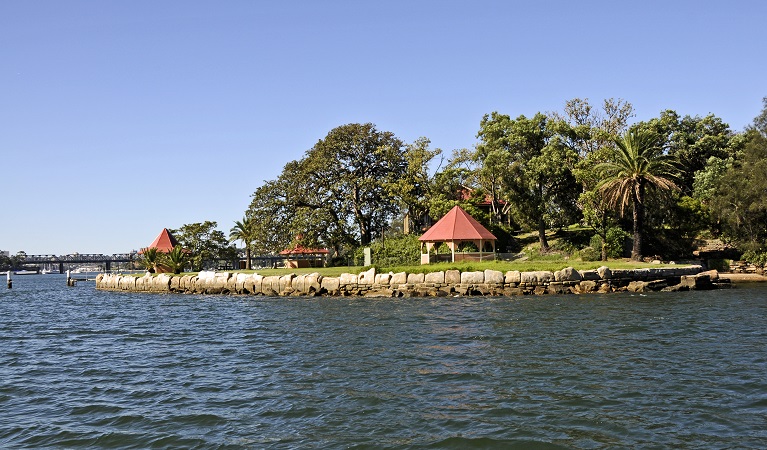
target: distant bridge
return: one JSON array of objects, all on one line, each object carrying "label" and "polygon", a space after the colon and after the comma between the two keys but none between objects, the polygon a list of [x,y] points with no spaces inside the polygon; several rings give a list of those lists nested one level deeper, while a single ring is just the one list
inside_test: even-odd
[{"label": "distant bridge", "polygon": [[64,273],[65,264],[98,264],[104,266],[105,271],[111,271],[111,263],[118,263],[131,262],[136,260],[137,252],[107,255],[101,254],[73,254],[57,256],[58,255],[26,255],[23,259],[23,264],[35,264],[58,265],[59,273]]}]

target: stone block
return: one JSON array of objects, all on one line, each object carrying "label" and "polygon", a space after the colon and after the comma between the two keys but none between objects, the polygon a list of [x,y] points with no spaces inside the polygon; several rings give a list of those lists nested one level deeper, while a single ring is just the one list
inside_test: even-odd
[{"label": "stone block", "polygon": [[445,271],[445,283],[448,284],[455,285],[461,283],[461,272],[458,270],[453,269]]},{"label": "stone block", "polygon": [[604,280],[608,280],[612,278],[612,270],[605,266],[602,266],[597,269],[598,276],[599,274],[600,279]]},{"label": "stone block", "polygon": [[513,284],[515,285],[520,283],[521,281],[521,273],[518,271],[509,271],[505,273],[504,282],[507,284]]},{"label": "stone block", "polygon": [[484,282],[488,284],[504,284],[504,276],[502,272],[495,270],[486,269],[484,272]]},{"label": "stone block", "polygon": [[556,282],[576,282],[581,281],[582,278],[579,272],[572,267],[568,267],[554,273],[554,277]]},{"label": "stone block", "polygon": [[355,287],[358,283],[358,275],[350,274],[346,273],[342,273],[339,278],[339,279],[340,286],[355,285]]},{"label": "stone block", "polygon": [[591,269],[593,270],[585,270],[579,271],[582,280],[595,281],[601,280],[602,279],[596,269]]},{"label": "stone block", "polygon": [[393,286],[401,285],[403,284],[407,284],[407,278],[408,276],[406,272],[401,272],[393,274],[392,273],[390,284]]},{"label": "stone block", "polygon": [[386,273],[384,274],[377,274],[375,278],[375,284],[386,286],[390,285],[391,279],[393,274],[391,273]]},{"label": "stone block", "polygon": [[340,289],[340,278],[336,277],[323,277],[321,281],[321,286],[322,290],[327,292],[329,294],[333,295],[338,293]]},{"label": "stone block", "polygon": [[461,272],[461,285],[470,284],[480,284],[484,283],[484,272],[478,271],[471,272]]},{"label": "stone block", "polygon": [[359,274],[357,283],[360,285],[371,285],[375,284],[376,271],[375,267],[371,267],[368,271],[363,272]]},{"label": "stone block", "polygon": [[412,285],[423,283],[426,276],[422,273],[418,273],[416,274],[408,274],[407,279],[407,284],[414,284]]},{"label": "stone block", "polygon": [[425,283],[440,284],[445,284],[445,272],[440,271],[438,272],[432,272],[425,274],[424,281]]}]

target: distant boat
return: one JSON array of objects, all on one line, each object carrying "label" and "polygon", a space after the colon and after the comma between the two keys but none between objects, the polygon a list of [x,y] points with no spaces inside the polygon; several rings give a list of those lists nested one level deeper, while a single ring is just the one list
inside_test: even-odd
[{"label": "distant boat", "polygon": [[46,269],[42,269],[41,273],[44,274],[56,274],[59,272],[56,270],[45,268]]},{"label": "distant boat", "polygon": [[34,275],[39,274],[39,272],[35,270],[21,270],[17,271],[12,272],[16,275]]}]

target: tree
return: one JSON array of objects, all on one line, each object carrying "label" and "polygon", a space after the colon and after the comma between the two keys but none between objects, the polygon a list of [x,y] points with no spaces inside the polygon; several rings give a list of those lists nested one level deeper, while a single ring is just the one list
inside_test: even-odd
[{"label": "tree", "polygon": [[744,138],[745,144],[742,152],[732,160],[724,163],[712,171],[723,170],[723,175],[712,173],[711,179],[705,180],[713,185],[713,189],[705,191],[709,196],[712,212],[722,225],[726,236],[737,243],[744,250],[760,253],[767,251],[765,244],[767,240],[767,194],[767,132],[767,97],[765,97],[763,110],[754,120],[753,124],[747,128]]},{"label": "tree", "polygon": [[582,215],[583,224],[592,228],[600,239],[601,257],[603,261],[608,259],[608,232],[616,226],[616,218],[612,209],[597,187],[602,180],[598,165],[607,161],[614,148],[614,138],[625,131],[628,125],[627,120],[634,115],[632,105],[620,99],[604,99],[601,111],[594,108],[588,103],[588,99],[577,98],[566,102],[564,110],[565,115],[560,117],[554,127],[563,138],[566,145],[578,153],[579,159],[572,172],[583,189],[577,203]]},{"label": "tree", "polygon": [[251,249],[254,239],[255,241],[254,232],[254,228],[252,219],[246,215],[241,221],[235,221],[235,225],[231,228],[230,232],[229,241],[232,242],[239,240],[243,242],[246,254],[246,269],[251,270]]},{"label": "tree", "polygon": [[429,150],[430,140],[422,136],[413,143],[406,146],[404,153],[404,157],[406,165],[405,171],[402,177],[396,178],[388,188],[398,200],[410,223],[404,233],[408,233],[414,230],[420,230],[427,224],[430,215],[429,200],[432,195],[434,181],[430,173],[429,165],[434,158],[441,154],[441,149]]},{"label": "tree", "polygon": [[201,270],[208,264],[214,263],[222,260],[231,261],[235,258],[236,252],[234,248],[230,246],[226,237],[222,231],[216,229],[218,223],[214,221],[206,221],[202,223],[185,224],[176,230],[170,230],[172,234],[176,237],[180,245],[190,252],[190,257],[193,270],[197,271]]},{"label": "tree", "polygon": [[662,111],[659,118],[655,118],[639,125],[649,129],[661,136],[666,142],[667,152],[678,162],[675,174],[676,183],[682,196],[692,196],[694,188],[694,179],[696,174],[707,167],[708,162],[711,157],[726,159],[734,155],[742,146],[742,139],[729,129],[729,125],[712,114],[703,117],[687,115],[683,117],[673,110]]},{"label": "tree", "polygon": [[175,245],[162,259],[162,264],[168,267],[168,269],[174,273],[174,274],[178,274],[182,272],[188,261],[186,252],[181,245]]},{"label": "tree", "polygon": [[614,140],[616,147],[609,161],[598,165],[605,177],[599,187],[610,204],[619,208],[622,216],[626,207],[631,205],[633,210],[633,237],[632,260],[642,260],[642,237],[646,189],[651,188],[668,191],[678,189],[671,177],[675,169],[668,156],[663,151],[662,142],[657,134],[647,129],[635,128]]},{"label": "tree", "polygon": [[139,261],[140,263],[148,272],[153,273],[156,271],[156,266],[160,260],[160,255],[156,247],[150,247],[141,249],[141,258]]},{"label": "tree", "polygon": [[498,176],[502,176],[502,188],[515,220],[519,224],[538,231],[541,252],[549,249],[546,233],[547,226],[563,225],[574,220],[577,213],[575,205],[580,190],[571,171],[577,159],[577,154],[565,145],[562,139],[556,135],[548,116],[540,113],[529,119],[523,115],[513,120],[509,116],[494,112],[483,117],[477,137],[481,140],[476,149],[476,160],[481,162],[482,172],[495,183]]},{"label": "tree", "polygon": [[[274,222],[265,214],[274,213],[281,223],[277,225],[278,240],[269,244],[276,251],[272,244],[288,241],[307,246],[326,246],[339,254],[344,248],[368,244],[386,231],[392,218],[400,211],[401,180],[407,177],[407,164],[403,143],[391,133],[378,131],[372,123],[344,125],[333,129],[299,160],[287,163],[277,180],[267,183],[256,191],[247,213],[257,222],[257,239],[264,239],[264,224]],[[429,152],[423,149],[421,161],[428,157]]]}]

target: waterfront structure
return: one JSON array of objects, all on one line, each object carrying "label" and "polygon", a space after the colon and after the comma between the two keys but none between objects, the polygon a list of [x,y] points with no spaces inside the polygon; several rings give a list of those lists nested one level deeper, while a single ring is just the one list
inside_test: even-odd
[{"label": "waterfront structure", "polygon": [[[163,229],[160,233],[155,239],[147,248],[156,248],[158,252],[164,253],[168,253],[177,245],[179,245],[177,240],[170,232],[167,228],[163,228]],[[144,249],[138,252],[143,254]]]},{"label": "waterfront structure", "polygon": [[[483,255],[486,255],[485,248],[486,244],[490,244],[492,248],[491,258],[494,257],[496,237],[469,214],[459,206],[456,205],[442,218],[424,233],[419,239],[421,243],[421,264],[428,264],[433,261],[439,261],[439,255],[432,255],[431,251],[437,248],[442,242],[451,250],[450,261],[473,259],[483,260]],[[462,242],[472,242],[479,251],[474,253],[456,255],[456,249]]]},{"label": "waterfront structure", "polygon": [[305,268],[324,267],[327,256],[330,252],[326,249],[315,249],[305,248],[301,246],[297,246],[293,248],[280,251],[281,256],[286,257],[285,264],[285,268]]}]

